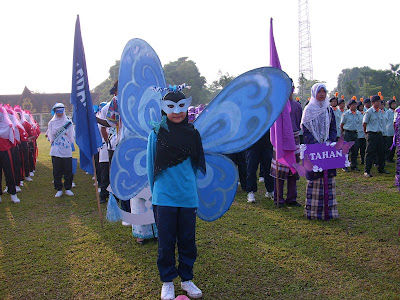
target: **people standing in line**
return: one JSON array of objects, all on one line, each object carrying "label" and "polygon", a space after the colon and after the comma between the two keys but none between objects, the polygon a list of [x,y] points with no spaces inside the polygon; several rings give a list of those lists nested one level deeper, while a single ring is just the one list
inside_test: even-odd
[{"label": "people standing in line", "polygon": [[[20,187],[23,178],[21,176],[21,166],[20,149],[19,151],[21,141],[21,137],[20,130],[24,130],[22,125],[18,122],[18,118],[16,117],[15,113],[11,107],[11,106],[8,105],[4,106],[4,107],[8,115],[8,116],[12,123],[15,137],[15,146],[10,150],[13,164],[14,182],[15,180],[16,189],[17,193],[22,191]],[[7,192],[8,188],[5,188],[7,189],[3,192]]]},{"label": "people standing in line", "polygon": [[[346,110],[346,105],[344,96],[342,94],[341,99],[338,100],[338,107],[339,113],[338,111],[339,121],[339,125],[342,116]],[[339,127],[339,131],[337,131],[337,134],[339,138],[341,133],[340,126],[340,124]],[[336,115],[335,116],[336,118]]]},{"label": "people standing in line", "polygon": [[[349,154],[350,152],[351,170],[360,171],[357,166],[358,165],[357,161],[358,145],[358,132],[359,126],[362,121],[362,115],[357,109],[357,102],[353,97],[348,103],[348,110],[344,112],[341,118],[341,132],[344,136],[344,140],[347,142],[353,141],[354,143],[350,149]],[[343,168],[344,172],[349,172],[348,167]]]},{"label": "people standing in line", "polygon": [[[275,204],[281,205],[296,206],[300,207],[302,205],[297,202],[297,180],[299,180],[299,176],[297,172],[293,173],[289,167],[276,161],[276,152],[274,148],[273,152],[273,156],[271,166],[271,176],[275,178],[274,181],[274,198]],[[289,98],[291,108],[290,115],[296,148],[295,157],[296,155],[296,163],[300,163],[300,126],[302,115],[302,108],[300,103],[293,100],[293,94],[294,86],[292,86],[292,92]],[[285,180],[287,183],[287,192],[286,199],[284,199],[283,195]]]},{"label": "people standing in line", "polygon": [[20,175],[20,179],[19,186],[23,186],[23,182],[25,179],[25,163],[26,165],[25,158],[25,152],[24,141],[27,141],[28,137],[28,134],[25,129],[20,120],[20,116],[16,111],[16,110],[11,107],[10,107],[15,117],[15,119],[19,133],[20,138],[20,142],[18,146],[20,164],[19,171]]},{"label": "people standing in line", "polygon": [[[313,144],[331,142],[336,142],[337,135],[336,132],[336,121],[333,111],[329,106],[326,87],[323,83],[317,83],[312,86],[311,93],[312,96],[309,105],[304,109],[301,124],[304,134],[304,140],[305,144]],[[335,183],[336,169],[332,169],[321,172],[315,172],[311,171],[306,173],[307,184],[306,193],[306,200],[304,214],[309,219],[321,219],[326,220],[339,217],[336,198],[336,187]]]},{"label": "people standing in line", "polygon": [[[197,191],[197,178],[196,174],[199,169],[205,175],[206,166],[200,133],[188,121],[187,109],[190,105],[191,98],[187,98],[182,91],[168,92],[161,101],[162,117],[159,129],[155,128],[149,135],[147,150],[147,172],[152,195],[153,211],[158,230],[158,257],[157,262],[160,278],[163,283],[161,294],[161,299],[175,299],[174,285],[173,281],[178,275],[181,279],[181,288],[192,298],[202,298],[202,291],[192,282],[193,276],[193,268],[197,255],[197,250],[195,240],[196,212],[199,202]],[[176,268],[175,251],[176,244],[178,248],[179,266]]]},{"label": "people standing in line", "polygon": [[363,108],[364,112],[365,113],[370,107],[371,109],[372,104],[371,99],[372,96],[370,97],[365,98],[364,102],[363,100],[364,110]]},{"label": "people standing in line", "polygon": [[329,102],[334,114],[336,122],[336,128],[338,135],[337,139],[340,137],[341,127],[340,123],[341,119],[341,112],[338,106],[338,92],[337,94],[336,92],[335,97],[330,98]]},{"label": "people standing in line", "polygon": [[265,196],[273,201],[274,183],[274,179],[270,174],[271,164],[272,158],[273,148],[272,144],[270,140],[270,131],[268,130],[263,137],[262,137],[254,144],[245,150],[246,152],[246,164],[247,168],[246,177],[246,190],[248,194],[247,197],[248,202],[251,203],[256,201],[255,196],[256,191],[257,193],[257,171],[259,164],[263,165],[264,173],[264,182],[266,190]]},{"label": "people standing in line", "polygon": [[21,124],[24,128],[25,134],[21,136],[22,159],[24,175],[24,180],[30,182],[34,180],[30,177],[29,151],[29,142],[32,138],[33,134],[31,125],[25,120],[23,112],[20,107],[17,105],[15,107],[14,105],[14,110],[17,114],[19,120]]},{"label": "people standing in line", "polygon": [[384,169],[385,165],[385,153],[384,148],[383,129],[384,131],[383,124],[384,112],[380,110],[381,102],[381,97],[377,95],[373,95],[371,101],[373,106],[366,111],[363,118],[363,127],[366,138],[365,170],[364,175],[366,178],[372,177],[371,170],[374,159],[377,158],[378,172],[388,174],[390,173]]},{"label": "people standing in line", "polygon": [[11,149],[15,146],[16,142],[13,126],[11,121],[5,109],[0,104],[0,202],[2,201],[1,197],[3,193],[2,184],[2,175],[4,171],[7,188],[7,192],[11,195],[11,201],[14,203],[19,203],[20,199],[17,197],[16,190],[16,184],[13,172],[13,164],[12,160]]},{"label": "people standing in line", "polygon": [[[64,103],[56,103],[51,110],[55,113],[53,117],[48,124],[47,137],[51,144],[50,154],[52,158],[53,169],[54,187],[56,191],[55,197],[58,198],[63,195],[63,186],[64,186],[66,196],[73,196],[74,194],[71,190],[73,177],[72,170],[72,145],[74,142],[74,131],[72,121],[66,116]],[[64,177],[64,185],[62,182],[62,177]]]},{"label": "people standing in line", "polygon": [[394,119],[394,123],[393,123],[395,134],[394,143],[397,148],[397,159],[396,163],[395,180],[395,184],[398,188],[399,192],[400,190],[400,106],[398,106],[395,110]]},{"label": "people standing in line", "polygon": [[357,102],[357,110],[360,112],[362,117],[358,125],[357,134],[358,132],[358,142],[359,150],[361,161],[361,165],[364,165],[365,156],[366,144],[365,134],[363,128],[363,117],[364,111],[363,98],[361,98],[360,101]]},{"label": "people standing in line", "polygon": [[[110,90],[110,95],[114,96],[106,106],[102,108],[106,113],[106,119],[96,118],[97,122],[105,127],[109,127],[108,138],[108,148],[109,166],[111,170],[112,158],[116,147],[119,142],[122,138],[122,135],[124,131],[122,121],[120,115],[118,104],[118,79]],[[131,213],[130,199],[119,199],[114,195],[113,195],[118,202],[121,201],[121,209],[127,212]],[[128,222],[122,221],[122,226],[132,226]],[[103,129],[102,134],[105,133]]]},{"label": "people standing in line", "polygon": [[[100,181],[99,179],[100,185],[100,203],[106,203],[108,199],[109,195],[109,191],[107,189],[110,183],[109,176],[110,168],[109,170],[110,164],[109,155],[108,151],[109,131],[111,127],[105,127],[98,123],[99,130],[101,134],[103,144],[99,152],[99,165]],[[99,106],[100,111],[97,116],[105,121],[109,105],[109,103],[103,102]]]},{"label": "people standing in line", "polygon": [[40,130],[38,125],[31,114],[29,110],[24,110],[23,113],[26,121],[30,124],[31,128],[31,135],[28,140],[29,168],[29,176],[32,177],[34,176],[36,161],[36,140],[40,134]]},{"label": "people standing in line", "polygon": [[386,162],[390,163],[394,163],[394,157],[396,149],[396,145],[393,145],[393,141],[394,133],[395,133],[393,124],[394,120],[394,116],[396,107],[396,99],[392,99],[388,101],[388,108],[385,113],[385,132],[384,136],[385,144],[385,156]]}]

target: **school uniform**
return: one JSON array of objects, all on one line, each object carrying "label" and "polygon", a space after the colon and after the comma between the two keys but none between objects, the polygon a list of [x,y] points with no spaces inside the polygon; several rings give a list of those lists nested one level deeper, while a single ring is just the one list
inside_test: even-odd
[{"label": "school uniform", "polygon": [[[102,133],[101,136],[103,144],[98,153],[99,169],[100,177],[98,178],[100,187],[101,188],[100,195],[100,202],[106,202],[109,195],[109,193],[107,189],[110,183],[109,177],[110,167],[110,163],[109,158],[107,141],[104,139]],[[106,119],[106,116],[109,104],[103,107],[98,114],[98,117],[102,119]],[[102,125],[98,124],[98,127],[100,132],[103,127]],[[109,131],[107,128],[107,134]]]},{"label": "school uniform", "polygon": [[340,137],[341,129],[340,127],[342,112],[338,106],[334,107],[331,106],[333,113],[333,114],[335,118],[336,124],[337,140]]},{"label": "school uniform", "polygon": [[[113,139],[109,138],[108,148],[109,166],[111,168],[112,159],[116,146],[121,138],[121,133],[124,131],[123,124],[120,119],[120,116],[118,106],[118,97],[114,96],[109,103],[103,107],[101,111],[101,115],[105,117],[110,126],[109,132],[110,136],[113,135],[114,137]],[[131,212],[130,199],[119,199],[115,197],[118,202],[121,201],[121,209],[127,212]]]},{"label": "school uniform", "polygon": [[[63,112],[63,116],[59,118],[55,114],[48,124],[48,138],[51,144],[50,153],[52,160],[53,167],[54,187],[57,191],[62,191],[63,185],[66,190],[71,190],[73,177],[72,170],[72,143],[74,143],[74,131],[72,123]],[[62,177],[64,177],[64,185],[62,182]]]},{"label": "school uniform", "polygon": [[4,108],[0,106],[0,197],[3,193],[2,182],[2,175],[4,171],[8,194],[15,195],[10,199],[14,202],[19,201],[16,197],[16,185],[14,175],[13,164],[12,159],[11,150],[15,145],[15,136],[12,123],[7,114]]},{"label": "school uniform", "polygon": [[365,173],[370,174],[370,173],[375,156],[376,158],[377,156],[378,172],[383,173],[385,165],[384,138],[383,140],[384,122],[384,112],[379,109],[377,110],[373,107],[372,107],[366,111],[363,118],[363,123],[366,123],[366,143],[365,166]]},{"label": "school uniform", "polygon": [[362,166],[364,163],[365,157],[366,143],[365,134],[363,128],[363,116],[364,112],[360,112],[361,116],[362,116],[359,122],[357,131],[358,141],[358,145]]},{"label": "school uniform", "polygon": [[343,128],[344,138],[345,141],[349,142],[353,141],[354,145],[350,148],[351,168],[353,170],[357,168],[357,164],[358,142],[358,133],[359,125],[363,117],[361,113],[357,109],[354,113],[350,110],[346,110],[343,114],[341,118],[341,124],[343,124]]},{"label": "school uniform", "polygon": [[30,164],[31,166],[30,153],[30,147],[28,138],[32,136],[33,136],[33,131],[32,127],[28,121],[27,122],[23,116],[21,118],[21,123],[27,135],[22,138],[21,141],[22,148],[23,154],[23,163],[25,178],[29,179],[29,174],[30,176],[31,169]]},{"label": "school uniform", "polygon": [[264,182],[267,192],[274,192],[274,182],[273,178],[270,174],[272,157],[273,153],[273,147],[270,140],[270,131],[268,130],[266,134],[262,137],[254,144],[247,149],[246,150],[246,164],[247,168],[246,177],[246,190],[248,193],[253,192],[257,192],[257,170],[260,163],[264,166]]},{"label": "school uniform", "polygon": [[393,149],[390,149],[393,143],[393,138],[395,133],[393,124],[394,122],[394,115],[395,111],[393,109],[389,108],[389,109],[385,111],[385,128],[384,132],[385,150],[385,157],[386,161],[390,162],[394,162],[394,160],[393,160],[396,149],[395,148],[397,147],[393,147]]},{"label": "school uniform", "polygon": [[15,182],[16,186],[20,186],[20,182],[24,179],[21,176],[21,162],[20,153],[19,149],[21,141],[21,137],[20,132],[18,127],[20,126],[23,127],[17,121],[16,117],[11,109],[7,108],[8,115],[13,125],[13,127],[15,138],[15,145],[10,149],[11,153],[13,165],[14,177]]}]

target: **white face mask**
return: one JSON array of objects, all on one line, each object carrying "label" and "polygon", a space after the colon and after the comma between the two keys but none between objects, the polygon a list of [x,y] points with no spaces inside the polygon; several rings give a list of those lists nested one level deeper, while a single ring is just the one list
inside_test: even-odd
[{"label": "white face mask", "polygon": [[177,114],[182,112],[186,112],[191,104],[192,98],[193,97],[189,97],[176,102],[169,100],[162,100],[161,103],[161,108],[166,114],[175,113]]}]

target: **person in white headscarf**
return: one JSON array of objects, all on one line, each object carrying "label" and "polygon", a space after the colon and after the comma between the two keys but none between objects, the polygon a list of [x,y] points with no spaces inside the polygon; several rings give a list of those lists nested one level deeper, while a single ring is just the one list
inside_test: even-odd
[{"label": "person in white headscarf", "polygon": [[30,170],[29,176],[32,177],[34,176],[36,161],[36,153],[37,145],[36,140],[38,137],[40,133],[39,127],[37,123],[30,112],[26,110],[23,111],[25,120],[30,124],[32,129],[28,144],[29,156],[29,172]]},{"label": "person in white headscarf", "polygon": [[72,172],[72,147],[71,145],[74,141],[74,131],[72,123],[65,113],[65,106],[61,103],[56,103],[52,108],[54,115],[48,124],[47,137],[51,144],[50,155],[52,156],[54,187],[58,191],[55,195],[56,198],[61,197],[63,193],[62,189],[63,187],[62,178],[64,175],[64,182],[65,194],[69,196],[74,196],[73,192],[71,191],[73,175]]},{"label": "person in white headscarf", "polygon": [[[327,91],[326,86],[322,83],[317,83],[312,86],[311,93],[311,99],[309,103],[304,109],[301,124],[303,131],[305,144],[312,144],[330,142],[336,142],[337,134],[335,116],[332,109],[329,105],[329,100],[327,97]],[[339,218],[337,207],[335,184],[336,169],[327,170],[328,213],[325,217],[324,197],[325,193],[324,188],[324,172],[306,172],[307,185],[306,192],[305,216],[309,219],[324,219]]]},{"label": "person in white headscarf", "polygon": [[17,192],[21,192],[22,191],[20,187],[21,183],[23,179],[21,172],[21,168],[22,168],[20,151],[21,145],[20,147],[21,141],[21,132],[24,132],[24,128],[19,121],[17,116],[16,115],[16,114],[11,107],[11,106],[8,105],[3,108],[5,108],[10,119],[13,125],[15,140],[16,145],[10,150],[12,155],[15,182],[16,186],[16,190]]},{"label": "person in white headscarf", "polygon": [[13,169],[13,165],[11,153],[11,149],[15,146],[15,136],[12,121],[10,120],[6,111],[1,105],[0,107],[0,203],[1,201],[1,196],[3,192],[1,187],[2,179],[2,173],[4,172],[7,188],[8,193],[11,194],[11,201],[15,203],[19,203],[20,201],[16,194],[16,187]]}]

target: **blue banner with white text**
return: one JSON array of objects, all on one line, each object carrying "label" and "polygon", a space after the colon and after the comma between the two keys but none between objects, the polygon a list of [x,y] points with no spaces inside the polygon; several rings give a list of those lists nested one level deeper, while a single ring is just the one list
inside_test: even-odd
[{"label": "blue banner with white text", "polygon": [[86,65],[84,49],[81,34],[79,16],[78,14],[76,22],[74,43],[73,64],[72,80],[71,103],[73,106],[73,121],[75,125],[75,139],[80,151],[80,167],[85,171],[93,175],[94,172],[92,160],[92,156],[98,152],[98,148],[102,146],[102,143],[95,116],[88,82],[88,77]]}]

